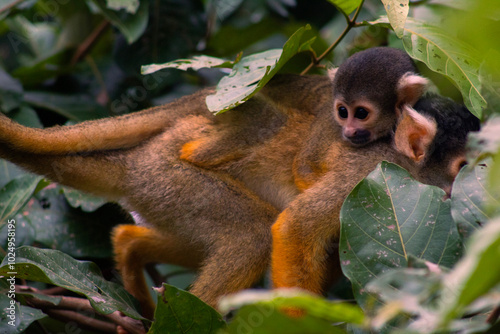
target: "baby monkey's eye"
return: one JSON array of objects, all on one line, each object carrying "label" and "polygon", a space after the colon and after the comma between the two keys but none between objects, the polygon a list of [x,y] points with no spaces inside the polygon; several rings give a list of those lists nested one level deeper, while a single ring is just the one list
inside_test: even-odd
[{"label": "baby monkey's eye", "polygon": [[346,108],[342,106],[341,105],[338,109],[338,111],[339,117],[344,119],[348,118],[348,112]]},{"label": "baby monkey's eye", "polygon": [[356,108],[355,114],[354,116],[355,118],[363,120],[364,119],[368,116],[368,111],[365,109],[361,107],[357,107],[359,108]]}]

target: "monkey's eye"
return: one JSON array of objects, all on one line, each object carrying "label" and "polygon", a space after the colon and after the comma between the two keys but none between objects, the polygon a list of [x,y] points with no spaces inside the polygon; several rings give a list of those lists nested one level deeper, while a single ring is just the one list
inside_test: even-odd
[{"label": "monkey's eye", "polygon": [[361,119],[361,120],[366,118],[368,115],[368,111],[365,109],[361,107],[358,107],[356,110],[355,114],[355,118]]},{"label": "monkey's eye", "polygon": [[348,112],[346,108],[342,106],[338,108],[338,111],[339,117],[344,119],[348,118]]}]

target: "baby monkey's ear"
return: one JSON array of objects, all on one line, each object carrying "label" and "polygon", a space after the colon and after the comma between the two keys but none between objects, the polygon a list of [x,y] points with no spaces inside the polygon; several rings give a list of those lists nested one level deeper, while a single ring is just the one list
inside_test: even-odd
[{"label": "baby monkey's ear", "polygon": [[399,80],[396,89],[397,97],[398,99],[396,107],[396,113],[400,116],[403,112],[403,106],[406,105],[413,106],[418,100],[425,92],[427,88],[428,84],[428,80],[423,77],[411,72],[406,72]]},{"label": "baby monkey's ear", "polygon": [[327,74],[331,81],[333,81],[336,73],[338,69],[338,67],[331,67],[327,69]]},{"label": "baby monkey's ear", "polygon": [[394,139],[394,143],[397,150],[417,163],[423,163],[429,152],[429,149],[437,133],[437,125],[434,119],[425,117],[406,104],[403,107],[403,112],[396,129]]}]

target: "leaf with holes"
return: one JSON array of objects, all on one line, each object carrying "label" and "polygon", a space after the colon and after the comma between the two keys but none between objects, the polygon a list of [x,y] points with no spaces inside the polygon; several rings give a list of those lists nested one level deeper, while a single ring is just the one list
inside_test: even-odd
[{"label": "leaf with holes", "polygon": [[[455,84],[462,94],[465,104],[474,115],[481,117],[483,110],[486,106],[486,101],[481,92],[481,83],[479,78],[480,58],[475,49],[469,45],[452,36],[442,29],[408,17],[404,29],[403,41],[405,49],[411,57],[423,62],[432,70],[447,76]],[[383,17],[378,20],[370,23],[371,24],[387,25],[389,22],[387,17]]]},{"label": "leaf with holes", "polygon": [[245,102],[258,92],[293,56],[300,52],[311,49],[312,38],[301,44],[301,38],[305,31],[312,28],[308,25],[299,29],[289,38],[282,49],[272,49],[264,52],[243,57],[240,61],[235,64],[230,74],[222,78],[218,84],[215,94],[207,96],[206,101],[208,109],[216,114],[224,112],[233,108]]},{"label": "leaf with holes", "polygon": [[169,62],[161,64],[155,64],[145,65],[141,67],[141,74],[145,75],[150,74],[162,69],[169,68],[173,68],[181,70],[186,70],[191,69],[195,71],[204,68],[232,68],[233,62],[229,61],[219,58],[208,56],[202,55],[200,56],[195,56],[191,59],[179,59]]},{"label": "leaf with holes", "polygon": [[390,23],[394,31],[399,38],[403,37],[405,24],[408,15],[409,9],[409,0],[382,0]]},{"label": "leaf with holes", "polygon": [[407,171],[396,165],[383,161],[372,173],[357,185],[344,202],[340,215],[341,224],[340,255],[343,272],[351,281],[358,303],[363,306],[366,301],[367,295],[364,289],[368,282],[391,269],[406,267],[410,255],[446,267],[451,267],[461,256],[463,247],[457,229],[450,212],[450,200],[443,201],[444,191],[436,187],[422,184],[412,179]]}]

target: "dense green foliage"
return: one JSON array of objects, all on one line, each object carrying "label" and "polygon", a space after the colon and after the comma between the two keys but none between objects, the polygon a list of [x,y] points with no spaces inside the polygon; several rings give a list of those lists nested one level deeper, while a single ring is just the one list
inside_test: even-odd
[{"label": "dense green foliage", "polygon": [[[413,181],[398,167],[384,162],[353,190],[343,207],[340,252],[344,274],[353,284],[346,282],[329,293],[338,300],[319,298],[294,291],[246,292],[222,300],[223,317],[190,294],[167,284],[157,291],[159,305],[150,332],[171,332],[278,333],[412,333],[453,332],[495,333],[499,331],[500,234],[498,213],[500,190],[500,128],[496,116],[500,111],[500,3],[496,0],[313,0],[193,0],[189,1],[107,0],[6,0],[0,1],[0,111],[21,123],[35,128],[127,113],[167,102],[208,85],[218,86],[218,93],[206,100],[213,113],[222,112],[250,98],[278,72],[323,73],[325,66],[336,66],[357,50],[383,45],[402,48],[417,61],[420,71],[433,81],[433,90],[463,103],[484,122],[482,131],[470,138],[471,158],[477,165],[462,170],[454,184],[452,198],[444,201],[442,190]],[[11,268],[3,258],[0,274],[7,277],[13,269],[23,290],[16,293],[16,326],[8,325],[9,281],[0,279],[0,332],[21,333],[61,332],[69,327],[39,311],[52,308],[32,299],[41,300],[57,306],[62,299],[40,292],[53,284],[89,300],[95,312],[86,317],[101,319],[117,310],[134,319],[141,319],[130,296],[115,281],[108,234],[114,225],[130,221],[130,217],[115,205],[30,175],[5,161],[0,161],[0,257],[4,257],[11,246],[17,247],[15,268]],[[186,290],[192,275],[177,267],[158,267],[167,282]],[[304,317],[291,318],[281,311],[285,305],[305,309]],[[8,221],[16,220],[15,245],[8,245]],[[232,88],[230,96],[223,94],[228,86]]]}]

